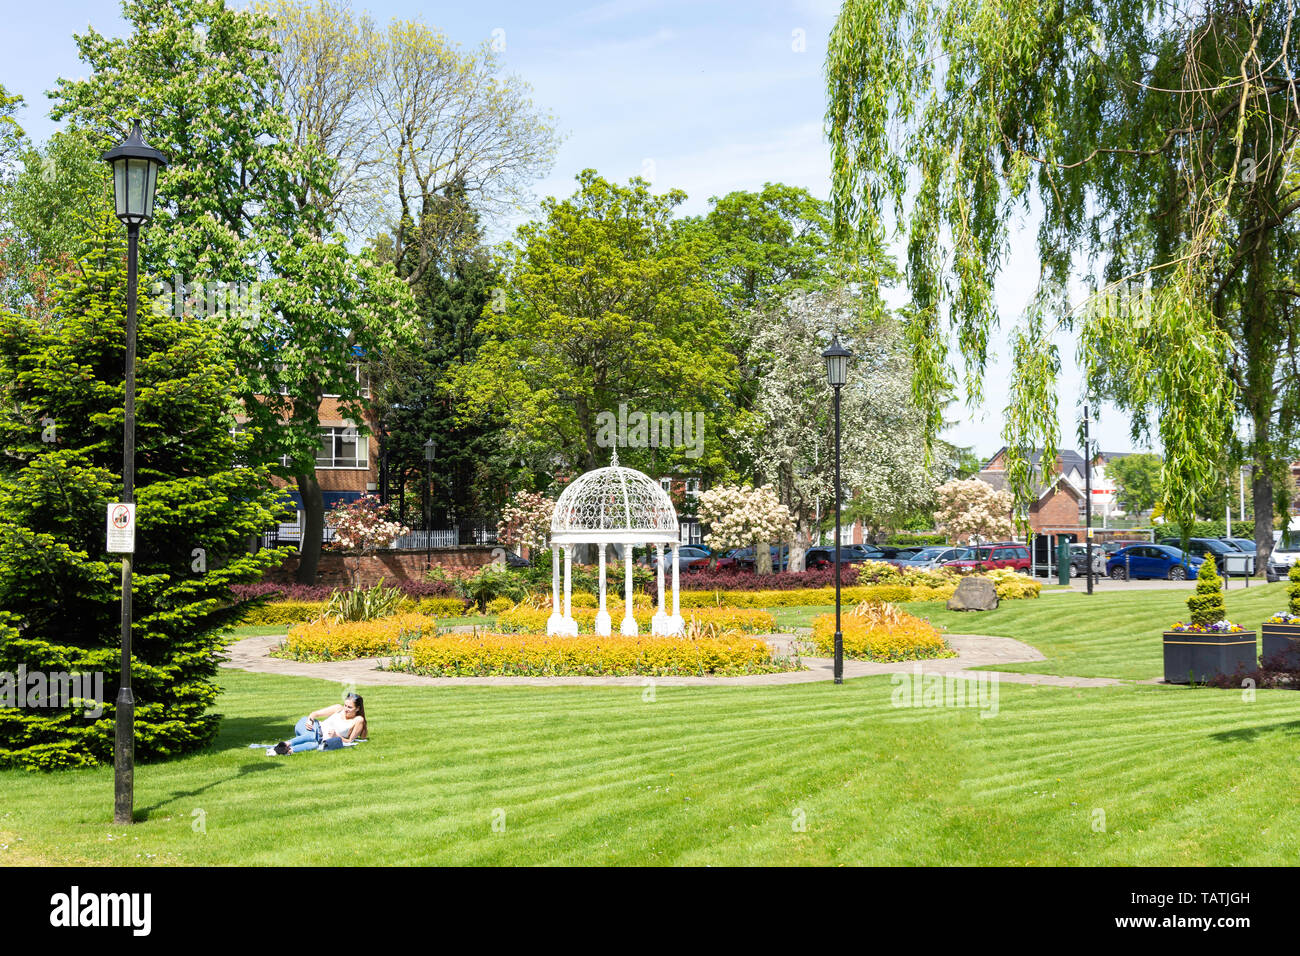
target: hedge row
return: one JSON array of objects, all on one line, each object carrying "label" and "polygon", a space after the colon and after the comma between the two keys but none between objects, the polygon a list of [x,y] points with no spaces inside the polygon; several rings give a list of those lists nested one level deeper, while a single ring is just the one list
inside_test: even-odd
[{"label": "hedge row", "polygon": [[[730,607],[706,607],[702,606],[683,614],[688,628],[694,620],[701,625],[747,633],[772,633],[776,626],[774,616],[768,611]],[[499,615],[496,626],[501,632],[545,634],[551,612],[549,608],[537,608],[521,605]],[[573,607],[573,617],[581,632],[593,633],[597,610],[593,608],[581,608]],[[654,608],[639,606],[634,600],[633,616],[642,632],[650,631]],[[624,605],[611,603],[607,605],[613,628],[617,632],[624,613]]]},{"label": "hedge row", "polygon": [[[937,629],[924,620],[887,605],[862,605],[842,618],[841,629],[843,652],[847,658],[881,662],[891,662],[956,656]],[[832,657],[834,653],[835,614],[823,614],[814,619],[812,637],[816,653],[823,657]]]},{"label": "hedge row", "polygon": [[448,634],[422,638],[412,643],[406,661],[396,662],[393,668],[430,676],[473,677],[518,676],[734,676],[804,669],[797,659],[775,657],[765,641],[734,634],[696,639],[643,636],[639,637],[548,637],[536,635],[500,634],[466,635]]},{"label": "hedge row", "polygon": [[[240,622],[246,625],[287,625],[315,620],[320,617],[328,606],[328,601],[299,601],[273,602],[248,608]],[[418,614],[437,617],[459,617],[467,613],[467,603],[458,597],[405,598],[398,606],[399,613]]]},{"label": "hedge row", "polygon": [[333,661],[388,656],[399,652],[412,640],[436,631],[436,619],[417,614],[406,613],[367,621],[342,623],[320,620],[299,624],[290,628],[284,642],[272,652],[272,656],[311,661]]}]

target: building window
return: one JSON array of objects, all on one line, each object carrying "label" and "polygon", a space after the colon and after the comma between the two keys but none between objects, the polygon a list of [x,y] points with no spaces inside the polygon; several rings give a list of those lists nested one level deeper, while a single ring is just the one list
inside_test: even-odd
[{"label": "building window", "polygon": [[[369,376],[362,376],[361,363],[358,361],[348,364],[353,376],[361,385],[360,392],[360,396],[364,398],[370,398],[369,381]],[[333,393],[324,393],[323,398],[337,398],[340,396]]]},{"label": "building window", "polygon": [[672,487],[672,477],[662,477],[658,480],[664,492],[671,495]]},{"label": "building window", "polygon": [[693,497],[698,496],[700,488],[700,478],[687,478],[685,481],[685,494],[689,497]]},{"label": "building window", "polygon": [[321,440],[316,456],[316,468],[321,469],[364,468],[368,467],[368,440],[353,426],[333,426],[320,428]]}]

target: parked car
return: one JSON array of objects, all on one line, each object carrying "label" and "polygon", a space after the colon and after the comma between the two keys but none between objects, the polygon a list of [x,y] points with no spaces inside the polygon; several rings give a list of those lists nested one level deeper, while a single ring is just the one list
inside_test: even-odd
[{"label": "parked car", "polygon": [[[706,567],[711,553],[703,548],[691,545],[681,545],[680,550],[680,569],[685,570],[699,570]],[[665,572],[671,571],[672,563],[672,547],[665,549]],[[651,552],[650,564],[652,568],[657,568],[658,562],[658,552],[656,548]]]},{"label": "parked car", "polygon": [[1300,534],[1291,535],[1291,540],[1279,533],[1275,533],[1276,538],[1274,547],[1270,555],[1265,569],[1267,582],[1276,582],[1286,577],[1289,573],[1291,566],[1300,561]]},{"label": "parked car", "polygon": [[1138,546],[1153,543],[1147,540],[1135,540],[1115,540],[1103,542],[1099,545],[1104,551],[1107,558],[1126,547]]},{"label": "parked car", "polygon": [[[737,568],[752,571],[756,569],[755,551],[753,547],[739,549],[733,549],[726,556],[733,559]],[[770,549],[773,571],[785,571],[789,558],[789,546],[783,545],[779,547],[771,545]]]},{"label": "parked car", "polygon": [[912,547],[903,547],[892,549],[894,554],[883,557],[882,560],[897,567],[902,567],[925,548],[918,546]]},{"label": "parked car", "polygon": [[[1076,578],[1086,574],[1088,548],[1086,544],[1070,544],[1070,564],[1068,573],[1071,578]],[[1103,550],[1095,544],[1092,550],[1093,575],[1103,575],[1105,571],[1106,556]]]},{"label": "parked car", "polygon": [[917,553],[908,558],[896,562],[900,568],[910,568],[920,570],[928,570],[936,568],[948,561],[956,561],[970,558],[973,552],[970,548],[960,547],[932,546],[922,549]]},{"label": "parked car", "polygon": [[1009,568],[1028,575],[1031,569],[1030,551],[1027,545],[1013,542],[1001,542],[970,549],[972,553],[969,557],[945,562],[942,566],[965,572],[970,571],[1003,568]]},{"label": "parked car", "polygon": [[[884,556],[882,552],[872,547],[858,544],[845,544],[840,547],[840,557],[842,563],[859,563],[869,560],[883,560]],[[830,546],[823,546],[819,545],[809,549],[805,555],[805,568],[810,570],[815,569],[823,569],[833,567],[834,561],[834,548]]]},{"label": "parked car", "polygon": [[1124,548],[1112,555],[1106,563],[1106,573],[1115,580],[1154,578],[1174,580],[1185,580],[1196,575],[1205,558],[1187,553],[1177,547],[1161,544],[1145,544]]},{"label": "parked car", "polygon": [[[1191,538],[1186,549],[1190,554],[1199,557],[1213,556],[1218,573],[1223,574],[1225,570],[1224,554],[1239,553],[1240,549],[1219,539],[1213,538]],[[1161,538],[1158,545],[1181,549],[1181,539],[1174,537]]]}]

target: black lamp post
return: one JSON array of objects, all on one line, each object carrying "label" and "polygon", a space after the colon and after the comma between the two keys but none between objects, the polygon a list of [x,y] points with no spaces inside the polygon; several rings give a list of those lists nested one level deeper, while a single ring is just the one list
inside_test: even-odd
[{"label": "black lamp post", "polygon": [[[128,256],[124,399],[123,502],[132,505],[134,498],[135,387],[138,234],[140,228],[152,219],[158,172],[167,165],[167,157],[161,152],[145,145],[142,140],[139,121],[135,119],[130,137],[101,157],[112,167],[116,216],[127,226]],[[133,816],[133,780],[134,702],[131,683],[131,644],[133,552],[127,551],[122,558],[121,610],[121,655],[120,688],[116,699],[114,769],[114,824],[130,824]]]},{"label": "black lamp post", "polygon": [[423,445],[424,455],[426,463],[426,501],[425,516],[426,544],[426,572],[431,568],[431,523],[432,501],[432,466],[436,453],[436,446],[434,440],[431,436]]},{"label": "black lamp post", "polygon": [[378,421],[381,462],[380,467],[380,486],[379,490],[380,504],[386,506],[388,503],[388,452],[386,415],[381,415]]},{"label": "black lamp post", "polygon": [[835,532],[834,547],[836,628],[834,638],[834,683],[841,684],[843,679],[843,654],[841,620],[841,492],[840,469],[840,391],[846,381],[848,364],[852,353],[842,346],[835,335],[831,344],[822,354],[826,366],[829,383],[833,387],[835,431],[835,478],[834,483],[835,505]]}]

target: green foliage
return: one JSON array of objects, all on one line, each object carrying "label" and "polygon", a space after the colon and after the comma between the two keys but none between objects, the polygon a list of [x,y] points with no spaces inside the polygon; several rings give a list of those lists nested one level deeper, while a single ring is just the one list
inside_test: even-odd
[{"label": "green foliage", "polygon": [[472,575],[458,582],[457,590],[460,595],[475,605],[480,612],[486,611],[489,602],[498,598],[507,598],[513,602],[519,602],[528,597],[531,592],[530,584],[526,578],[512,569],[496,564],[486,564]]},{"label": "green foliage", "polygon": [[1225,619],[1226,613],[1221,579],[1212,560],[1205,560],[1198,571],[1194,594],[1186,600],[1190,615],[1190,622],[1195,625],[1207,626]]},{"label": "green foliage", "polygon": [[1300,565],[1292,565],[1288,573],[1288,584],[1287,589],[1289,597],[1289,606],[1292,614],[1300,614]]},{"label": "green foliage", "polygon": [[1159,454],[1141,453],[1113,459],[1105,465],[1106,477],[1113,480],[1117,487],[1117,498],[1120,505],[1126,512],[1135,513],[1149,511],[1162,497],[1160,478],[1163,461]]},{"label": "green foliage", "polygon": [[[13,627],[0,629],[0,670],[104,672],[107,703],[99,720],[87,720],[81,710],[0,710],[0,764],[46,769],[111,762],[120,637],[120,556],[105,553],[105,506],[121,498],[125,278],[122,226],[111,217],[89,226],[75,269],[61,281],[54,314],[36,319],[0,313],[0,391],[6,398],[0,425],[0,603]],[[276,524],[278,508],[266,469],[247,461],[247,440],[231,435],[237,405],[230,386],[237,376],[205,322],[182,322],[146,309],[139,314],[136,416],[137,535],[134,559],[132,679],[136,698],[136,756],[147,761],[191,752],[211,742],[221,715],[208,712],[215,701],[220,631],[237,620],[243,608],[232,597],[231,585],[250,582],[284,558],[284,551],[246,552],[247,541]]]},{"label": "green foliage", "polygon": [[25,138],[25,133],[14,117],[14,113],[23,105],[23,97],[9,94],[1,83],[0,85],[0,174],[4,169],[4,165],[16,154]]},{"label": "green foliage", "polygon": [[[1296,9],[1286,4],[1141,3],[1136,0],[942,0],[918,5],[901,0],[845,0],[830,39],[827,60],[834,236],[846,246],[882,250],[891,220],[906,230],[914,398],[935,434],[958,373],[948,343],[955,339],[968,401],[981,401],[991,333],[1000,320],[993,293],[1020,209],[1041,209],[1039,287],[1014,331],[1004,438],[1010,450],[1008,477],[1019,507],[1033,500],[1032,449],[1051,462],[1057,453],[1058,337],[1075,333],[1090,395],[1113,401],[1130,414],[1135,441],[1147,438],[1148,421],[1156,420],[1165,455],[1160,482],[1165,502],[1179,524],[1192,520],[1227,459],[1251,456],[1263,498],[1300,425],[1300,379],[1289,372],[1289,344],[1300,332],[1300,311],[1291,306],[1300,286],[1295,169],[1290,145],[1300,133],[1300,105],[1269,64],[1293,56]],[[1066,295],[1077,264],[1103,263],[1084,309]],[[1253,426],[1248,450],[1232,431],[1240,416]]]},{"label": "green foliage", "polygon": [[547,469],[587,470],[605,462],[608,452],[598,442],[599,414],[617,415],[623,401],[633,410],[700,410],[706,417],[704,461],[684,457],[685,448],[631,448],[620,454],[625,463],[665,471],[680,460],[695,471],[720,454],[719,434],[729,415],[734,359],[725,349],[726,331],[722,309],[705,264],[707,244],[697,232],[675,229],[671,213],[686,197],[678,190],[655,196],[641,179],[620,187],[587,170],[578,175],[579,190],[567,200],[543,200],[544,220],[521,226],[500,263],[507,289],[499,310],[485,309],[478,327],[484,339],[472,361],[454,370],[450,380],[468,415],[495,414],[505,422],[509,440],[530,457],[553,456]]},{"label": "green foliage", "polygon": [[384,588],[382,579],[368,590],[358,587],[333,593],[321,617],[338,622],[368,621],[395,614],[406,596],[400,588]]}]

